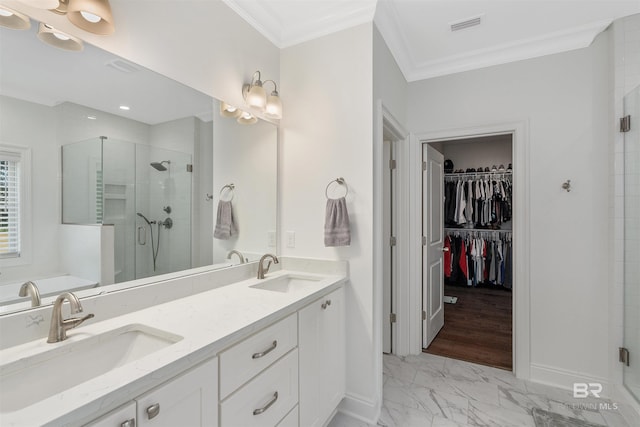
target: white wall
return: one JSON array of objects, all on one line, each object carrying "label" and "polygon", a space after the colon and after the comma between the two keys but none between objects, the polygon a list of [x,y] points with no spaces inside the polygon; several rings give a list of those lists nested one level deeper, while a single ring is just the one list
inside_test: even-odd
[{"label": "white wall", "polygon": [[[289,248],[283,243],[282,254],[293,256],[349,260],[350,282],[346,288],[347,330],[347,391],[349,404],[364,408],[360,413],[369,411],[372,419],[377,415],[375,407],[377,402],[374,342],[372,251],[373,232],[372,215],[373,204],[372,111],[372,24],[366,24],[281,50],[281,91],[287,110],[282,120],[281,153],[281,239],[289,230],[296,233],[296,248]],[[351,225],[351,247],[327,248],[323,245],[326,184],[338,177],[344,177],[349,189],[347,201]]]},{"label": "white wall", "polygon": [[[221,189],[232,182],[235,186],[232,203],[238,234],[226,240],[213,238],[213,264],[225,262],[228,253],[232,250],[238,250],[250,261],[257,261],[263,253],[275,252],[275,246],[269,246],[267,233],[276,231],[277,193],[277,173],[278,169],[277,154],[278,133],[276,125],[263,121],[250,125],[239,125],[235,118],[228,118],[217,115],[214,119],[213,146],[213,157],[215,165],[213,172],[212,208],[214,221],[214,228],[218,203],[221,197]],[[223,200],[229,200],[230,193],[226,189],[222,194]],[[235,256],[231,261],[238,262]],[[214,159],[225,159],[218,162]]]},{"label": "white wall", "polygon": [[56,113],[53,109],[36,104],[2,96],[0,96],[0,143],[28,147],[32,148],[32,206],[32,264],[1,268],[0,283],[8,283],[28,277],[33,278],[42,277],[54,272],[58,272],[57,239],[58,226],[60,222],[60,180],[58,176],[60,160],[59,147],[56,140],[58,122]]},{"label": "white wall", "polygon": [[[529,212],[521,212],[530,225],[530,317],[532,379],[570,387],[567,378],[583,377],[606,381],[608,372],[608,309],[603,302],[608,300],[609,274],[605,255],[609,248],[607,229],[608,209],[607,155],[608,151],[608,101],[607,34],[602,34],[590,48],[417,82],[409,84],[409,129],[416,133],[525,120],[529,123],[530,153],[527,166],[530,176]],[[560,188],[565,179],[571,179],[573,191],[569,194]]]},{"label": "white wall", "polygon": [[380,99],[386,107],[400,124],[404,125],[407,120],[407,109],[408,85],[402,73],[389,49],[379,31],[374,24],[373,37],[373,88],[374,100]]},{"label": "white wall", "polygon": [[451,159],[454,165],[454,170],[471,168],[476,169],[502,165],[506,169],[512,161],[512,154],[511,135],[494,136],[457,141],[449,141],[441,144],[442,149],[440,150],[443,154],[445,159]]}]

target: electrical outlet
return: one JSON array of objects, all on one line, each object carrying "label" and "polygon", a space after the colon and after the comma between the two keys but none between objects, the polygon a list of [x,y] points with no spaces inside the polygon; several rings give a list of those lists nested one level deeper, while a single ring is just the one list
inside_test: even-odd
[{"label": "electrical outlet", "polygon": [[267,243],[268,247],[276,247],[277,242],[276,239],[276,232],[274,231],[268,231],[267,234]]},{"label": "electrical outlet", "polygon": [[290,248],[295,248],[295,231],[287,231],[286,233],[287,247]]}]

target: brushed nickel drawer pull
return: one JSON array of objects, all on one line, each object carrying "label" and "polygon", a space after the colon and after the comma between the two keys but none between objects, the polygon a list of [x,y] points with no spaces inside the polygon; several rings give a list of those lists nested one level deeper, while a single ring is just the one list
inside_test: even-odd
[{"label": "brushed nickel drawer pull", "polygon": [[156,417],[159,413],[160,411],[160,405],[161,404],[157,403],[150,406],[146,409],[146,412],[148,416],[148,419],[152,419]]},{"label": "brushed nickel drawer pull", "polygon": [[261,352],[257,353],[255,353],[252,355],[252,359],[257,359],[262,357],[266,355],[275,349],[276,349],[277,345],[277,340],[274,340],[271,346],[267,349]]},{"label": "brushed nickel drawer pull", "polygon": [[277,401],[278,397],[278,392],[276,391],[273,396],[273,397],[264,407],[256,409],[253,411],[253,415],[259,415],[265,412],[266,411]]},{"label": "brushed nickel drawer pull", "polygon": [[126,421],[121,424],[121,427],[136,427],[136,423],[134,418],[133,418]]}]

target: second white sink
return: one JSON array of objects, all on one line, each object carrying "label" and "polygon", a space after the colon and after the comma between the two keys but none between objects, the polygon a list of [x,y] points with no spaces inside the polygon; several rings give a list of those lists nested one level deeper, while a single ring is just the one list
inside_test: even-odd
[{"label": "second white sink", "polygon": [[53,396],[64,391],[164,348],[181,340],[180,336],[139,324],[132,324],[107,332],[73,342],[64,342],[53,344],[52,349],[0,366],[0,412],[4,413],[19,410],[37,402]]},{"label": "second white sink", "polygon": [[264,281],[250,287],[252,288],[261,289],[285,293],[290,292],[304,288],[321,280],[321,277],[297,275],[287,274],[288,275],[272,278],[264,279]]}]

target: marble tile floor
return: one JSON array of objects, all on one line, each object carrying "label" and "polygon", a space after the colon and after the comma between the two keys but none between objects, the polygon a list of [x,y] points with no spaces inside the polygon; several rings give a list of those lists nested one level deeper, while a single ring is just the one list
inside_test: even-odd
[{"label": "marble tile floor", "polygon": [[[398,357],[393,355],[384,355],[383,381],[383,406],[377,426],[392,427],[451,427],[474,426],[517,427],[535,427],[532,411],[536,408],[584,421],[584,425],[595,425],[611,427],[631,427],[614,407],[618,404],[607,399],[575,399],[570,391],[516,379],[512,372],[429,354],[422,354],[417,356]],[[338,412],[327,427],[374,427]]]}]

